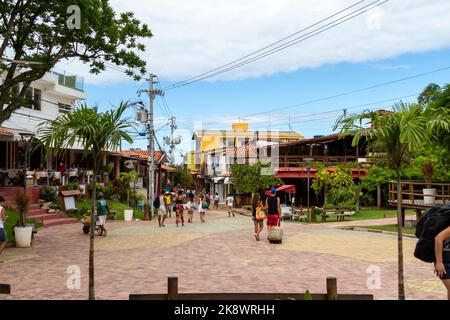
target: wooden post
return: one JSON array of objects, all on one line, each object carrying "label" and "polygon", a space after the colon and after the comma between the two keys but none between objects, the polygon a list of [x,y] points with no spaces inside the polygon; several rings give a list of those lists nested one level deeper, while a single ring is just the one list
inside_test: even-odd
[{"label": "wooden post", "polygon": [[169,277],[168,280],[168,300],[177,300],[178,298],[178,278],[176,277]]},{"label": "wooden post", "polygon": [[315,207],[313,207],[315,206],[311,207],[311,215],[310,219],[311,217],[311,222],[316,222],[316,220]]},{"label": "wooden post", "polygon": [[9,284],[0,284],[0,294],[10,294],[11,292],[11,288]]},{"label": "wooden post", "polygon": [[338,296],[337,291],[337,279],[334,277],[327,277],[326,281],[327,285],[327,300],[337,300]]},{"label": "wooden post", "polygon": [[402,227],[405,227],[405,207],[401,207],[401,213]]}]

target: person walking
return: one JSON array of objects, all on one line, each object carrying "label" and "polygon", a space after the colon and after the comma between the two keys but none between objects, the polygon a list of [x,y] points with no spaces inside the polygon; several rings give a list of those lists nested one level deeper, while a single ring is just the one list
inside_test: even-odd
[{"label": "person walking", "polygon": [[226,197],[226,202],[228,210],[228,214],[230,218],[231,217],[231,213],[235,218],[235,214],[233,209],[234,207],[234,197],[230,194],[229,193],[227,199]]},{"label": "person walking", "polygon": [[193,223],[193,218],[195,207],[194,198],[190,199],[192,198],[188,197],[188,201],[186,205],[186,208],[188,212],[188,223]]},{"label": "person walking", "polygon": [[164,199],[164,202],[166,210],[166,216],[168,213],[168,217],[171,218],[172,206],[172,198],[170,192],[166,192]]},{"label": "person walking", "polygon": [[[449,226],[438,234],[435,239],[435,256],[436,260],[435,265],[435,273],[441,280],[446,288],[447,292],[447,297],[450,301],[450,226]],[[445,256],[443,255],[445,250]]]},{"label": "person walking", "polygon": [[105,236],[106,238],[107,232],[105,226],[107,218],[107,215],[109,210],[107,201],[104,199],[104,195],[101,191],[98,195],[97,206],[97,224],[100,228],[101,229],[100,236]]},{"label": "person walking", "polygon": [[214,198],[214,204],[213,208],[217,210],[219,209],[219,197],[218,193],[215,193]]},{"label": "person walking", "polygon": [[206,212],[208,208],[208,204],[206,196],[202,196],[200,201],[199,208],[200,217],[201,223],[205,223],[205,218]]},{"label": "person walking", "polygon": [[175,201],[175,202],[176,222],[177,228],[180,222],[184,227],[184,219],[183,214],[184,208],[183,204],[185,203],[185,198],[183,195],[183,191],[181,190],[179,190],[176,196]]},{"label": "person walking", "polygon": [[6,209],[3,207],[5,200],[1,195],[0,197],[0,255],[3,253],[7,246],[7,242],[8,240],[4,225],[6,222]]},{"label": "person walking", "polygon": [[167,212],[166,210],[166,206],[164,200],[164,196],[160,195],[159,197],[155,198],[154,205],[155,210],[157,211],[159,227],[165,227],[165,224],[164,224],[166,217]]},{"label": "person walking", "polygon": [[260,234],[262,231],[264,227],[264,219],[265,215],[264,210],[265,210],[263,202],[259,193],[256,193],[253,198],[252,203],[252,219],[254,223],[254,231],[256,240],[259,241],[260,239]]},{"label": "person walking", "polygon": [[267,220],[268,232],[269,234],[272,229],[272,227],[277,226],[279,225],[280,219],[281,207],[280,202],[280,198],[276,196],[276,189],[272,187],[270,196],[266,198],[266,201],[265,206],[267,209]]}]

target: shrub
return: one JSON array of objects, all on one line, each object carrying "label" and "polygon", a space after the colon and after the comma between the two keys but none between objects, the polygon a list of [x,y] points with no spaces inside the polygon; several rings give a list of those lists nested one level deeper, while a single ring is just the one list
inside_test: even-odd
[{"label": "shrub", "polygon": [[77,183],[69,183],[65,185],[64,188],[67,191],[75,190],[79,190],[79,184]]},{"label": "shrub", "polygon": [[57,198],[58,194],[56,190],[53,188],[48,186],[44,186],[41,192],[41,197],[44,201],[49,202],[54,202]]}]

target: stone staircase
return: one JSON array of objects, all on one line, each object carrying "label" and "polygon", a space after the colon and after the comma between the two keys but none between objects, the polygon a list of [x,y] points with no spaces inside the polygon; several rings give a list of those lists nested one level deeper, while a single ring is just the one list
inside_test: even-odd
[{"label": "stone staircase", "polygon": [[[35,220],[42,223],[45,228],[66,224],[74,223],[78,223],[78,220],[74,218],[62,217],[57,213],[49,213],[43,209],[36,203],[30,205],[28,214],[27,218]],[[0,194],[5,200],[6,204],[12,208],[15,208],[14,196],[17,188],[0,188]],[[33,197],[30,198],[34,201]]]}]

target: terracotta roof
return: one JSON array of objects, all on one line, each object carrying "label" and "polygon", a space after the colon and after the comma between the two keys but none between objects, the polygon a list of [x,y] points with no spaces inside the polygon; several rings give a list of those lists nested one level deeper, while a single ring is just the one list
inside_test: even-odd
[{"label": "terracotta roof", "polygon": [[[141,159],[148,159],[149,157],[149,152],[146,150],[121,150],[123,151],[118,151],[117,154],[121,155],[121,156],[133,158],[138,157]],[[160,160],[163,155],[164,154],[160,151],[155,151],[154,156],[154,161],[156,161]]]},{"label": "terracotta roof", "polygon": [[11,136],[15,134],[11,131],[3,128],[0,128],[0,135],[9,136]]}]

